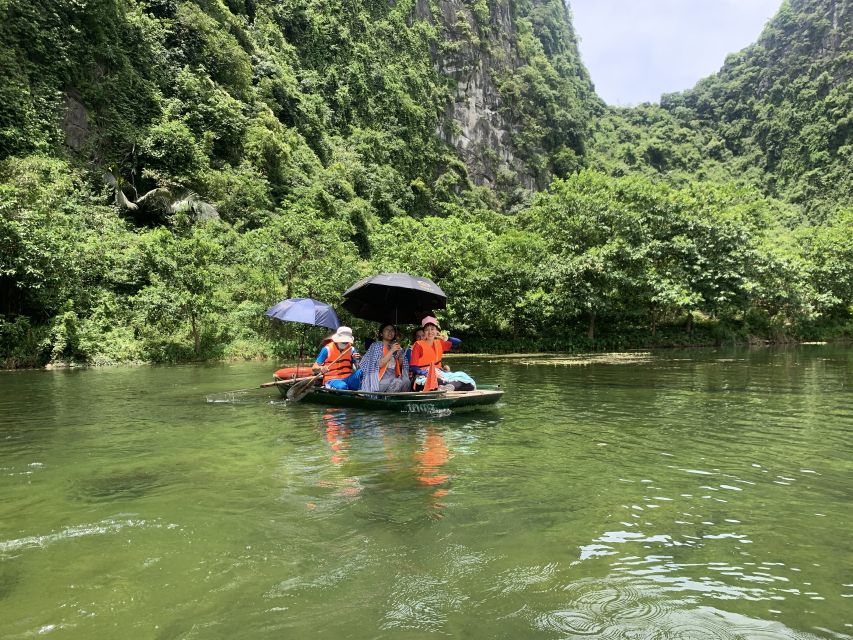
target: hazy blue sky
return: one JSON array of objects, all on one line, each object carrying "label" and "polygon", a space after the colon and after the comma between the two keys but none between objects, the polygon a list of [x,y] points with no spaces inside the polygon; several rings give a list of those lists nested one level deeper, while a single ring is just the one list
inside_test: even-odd
[{"label": "hazy blue sky", "polygon": [[580,48],[583,61],[590,73],[598,94],[607,102],[614,105],[631,105],[646,101],[657,102],[661,94],[690,88],[700,79],[720,70],[727,54],[740,50],[756,40],[767,20],[774,15],[782,4],[782,0],[567,0],[572,11],[575,30],[580,39]]}]

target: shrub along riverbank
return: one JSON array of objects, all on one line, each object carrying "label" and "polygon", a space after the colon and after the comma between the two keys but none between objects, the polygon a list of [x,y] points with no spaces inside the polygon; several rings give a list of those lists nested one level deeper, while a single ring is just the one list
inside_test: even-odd
[{"label": "shrub along riverbank", "polygon": [[[342,292],[361,276],[382,271],[406,271],[432,277],[448,294],[449,305],[440,318],[473,351],[586,350],[746,341],[753,337],[771,340],[842,338],[851,336],[849,300],[853,299],[853,210],[841,209],[821,227],[786,222],[786,206],[741,187],[699,183],[677,188],[636,176],[615,179],[589,171],[558,181],[513,216],[499,213],[476,201],[450,209],[444,216],[396,217],[375,225],[364,238],[370,252],[359,252],[350,221],[326,214],[313,195],[263,213],[264,224],[254,228],[221,220],[195,221],[182,212],[171,214],[167,225],[137,227],[93,187],[92,177],[61,159],[33,156],[0,163],[0,222],[5,249],[2,283],[6,308],[0,323],[0,356],[5,367],[34,367],[57,361],[101,364],[132,361],[167,362],[282,356],[292,353],[297,329],[265,319],[263,311],[281,298],[304,295],[339,305]],[[365,334],[370,329],[343,315]]]},{"label": "shrub along riverbank", "polygon": [[[728,59],[722,71],[687,93],[665,96],[661,104],[611,110],[598,98],[578,52],[568,8],[561,0],[529,2],[355,2],[307,0],[0,0],[0,367],[36,367],[51,363],[174,362],[292,355],[298,329],[269,322],[262,312],[285,297],[311,296],[339,307],[342,292],[363,275],[402,270],[432,278],[450,297],[441,321],[475,351],[622,349],[658,345],[849,337],[853,302],[852,91],[849,71],[850,11],[831,0],[787,1],[754,45]],[[364,336],[370,329],[342,316]]]}]

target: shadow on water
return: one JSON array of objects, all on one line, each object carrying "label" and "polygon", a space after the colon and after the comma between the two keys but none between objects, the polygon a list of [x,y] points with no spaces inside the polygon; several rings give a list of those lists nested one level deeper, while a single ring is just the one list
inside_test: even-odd
[{"label": "shadow on water", "polygon": [[152,492],[169,484],[168,474],[158,473],[143,469],[90,476],[78,479],[73,482],[69,495],[72,499],[88,502],[96,502],[140,498]]},{"label": "shadow on water", "polygon": [[0,601],[10,597],[21,581],[21,569],[12,563],[4,562],[0,562]]}]

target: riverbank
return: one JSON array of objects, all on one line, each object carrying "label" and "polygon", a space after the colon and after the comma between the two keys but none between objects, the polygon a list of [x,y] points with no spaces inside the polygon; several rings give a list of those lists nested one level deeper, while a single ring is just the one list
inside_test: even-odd
[{"label": "riverbank", "polygon": [[601,334],[593,338],[581,333],[567,332],[561,335],[546,334],[536,337],[504,338],[463,337],[465,353],[472,352],[496,354],[545,352],[550,353],[564,353],[601,352],[645,349],[694,348],[752,345],[796,344],[815,342],[847,343],[853,340],[853,320],[848,322],[822,326],[815,325],[758,331],[753,326],[727,324],[697,324],[689,331],[683,326],[663,326],[653,333],[647,329],[627,328]]},{"label": "riverbank", "polygon": [[[684,327],[664,326],[653,334],[647,330],[628,328],[590,338],[580,333],[567,332],[561,335],[545,333],[537,337],[486,337],[455,334],[463,340],[459,354],[466,355],[600,354],[626,351],[704,348],[717,347],[791,345],[817,343],[847,344],[853,342],[853,321],[846,324],[837,324],[820,327],[800,327],[796,330],[756,333],[751,328],[716,325],[696,325],[688,332]],[[58,369],[84,367],[267,361],[291,362],[297,358],[298,342],[294,340],[257,340],[222,346],[205,357],[195,358],[190,350],[174,349],[157,355],[162,356],[168,353],[169,357],[138,358],[99,358],[93,361],[50,360],[47,354],[30,354],[24,357],[5,357],[2,370],[31,369]],[[312,358],[314,346],[305,346],[306,358]],[[370,331],[365,328],[356,335],[367,335]]]}]

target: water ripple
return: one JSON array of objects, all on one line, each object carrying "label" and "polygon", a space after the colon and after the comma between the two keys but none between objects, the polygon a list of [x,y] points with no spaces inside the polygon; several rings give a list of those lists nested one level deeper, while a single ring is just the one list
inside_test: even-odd
[{"label": "water ripple", "polygon": [[67,528],[61,531],[47,534],[31,536],[10,540],[0,541],[0,552],[4,554],[23,549],[40,547],[44,547],[57,542],[78,538],[116,533],[124,529],[133,528],[162,529],[176,529],[179,525],[130,519],[122,520],[114,520],[110,519],[98,523],[81,525]]},{"label": "water ripple", "polygon": [[440,631],[446,623],[450,613],[459,610],[467,598],[456,588],[445,580],[434,576],[399,576],[395,582],[380,626],[382,630],[397,629],[404,629],[430,631]]},{"label": "water ripple", "polygon": [[719,640],[738,639],[813,640],[818,636],[793,630],[776,621],[761,620],[707,606],[697,606],[690,598],[673,598],[661,588],[628,580],[607,579],[603,581],[588,579],[566,585],[565,592],[569,599],[559,608],[536,616],[533,623],[537,629],[565,635],[602,638],[606,639],[651,638],[658,640],[714,639]]}]

